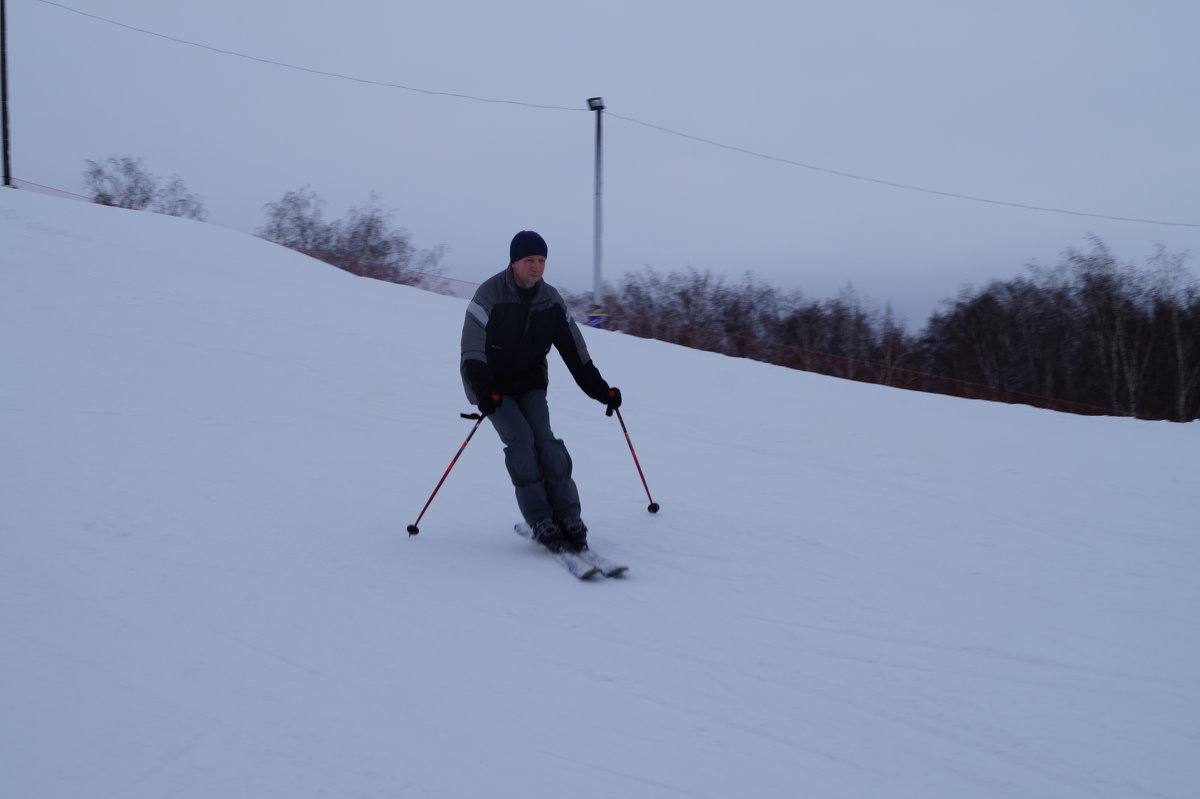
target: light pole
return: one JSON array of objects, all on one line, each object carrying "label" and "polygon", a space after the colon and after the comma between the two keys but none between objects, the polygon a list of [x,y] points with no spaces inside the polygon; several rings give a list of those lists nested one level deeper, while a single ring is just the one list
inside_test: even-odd
[{"label": "light pole", "polygon": [[3,129],[2,138],[3,181],[1,185],[5,187],[12,186],[11,166],[10,159],[7,66],[7,33],[6,4],[5,0],[0,0],[0,125]]},{"label": "light pole", "polygon": [[601,268],[602,234],[602,113],[605,107],[603,100],[600,96],[587,99],[589,109],[596,112],[595,157],[594,229],[593,276],[593,286],[592,301],[595,311],[601,306]]}]

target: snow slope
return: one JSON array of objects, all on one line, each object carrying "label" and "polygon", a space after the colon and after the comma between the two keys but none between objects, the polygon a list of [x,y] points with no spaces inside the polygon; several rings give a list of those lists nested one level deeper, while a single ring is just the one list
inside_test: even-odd
[{"label": "snow slope", "polygon": [[463,301],[354,277],[252,237],[193,222],[0,189],[0,464],[0,795],[25,798],[410,797],[1079,797],[1192,797],[1200,794],[1200,512],[1200,426],[1072,416],[862,385],[588,329],[585,334],[599,367],[625,394],[624,416],[661,513],[652,516],[620,428],[554,364],[551,393],[556,430],[571,448],[595,548],[634,567],[627,579],[580,584],[510,529],[517,516],[497,437],[485,422],[411,539],[405,533],[470,428],[456,368]]}]

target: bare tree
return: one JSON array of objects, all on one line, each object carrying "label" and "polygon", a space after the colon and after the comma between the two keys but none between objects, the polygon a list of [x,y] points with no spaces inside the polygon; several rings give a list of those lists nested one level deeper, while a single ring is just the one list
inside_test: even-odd
[{"label": "bare tree", "polygon": [[324,201],[309,185],[286,193],[280,201],[266,204],[267,222],[256,232],[263,238],[300,251],[357,275],[401,284],[425,286],[437,291],[437,277],[442,271],[439,263],[446,250],[444,246],[422,251],[415,248],[407,231],[392,225],[392,213],[382,208],[380,196],[373,192],[366,203],[352,208],[344,219],[327,222],[323,218]]},{"label": "bare tree", "polygon": [[1150,362],[1149,357],[1153,344],[1147,333],[1149,312],[1146,305],[1141,276],[1133,267],[1120,265],[1107,246],[1097,238],[1091,237],[1093,248],[1087,253],[1072,249],[1068,251],[1066,258],[1074,277],[1082,325],[1090,341],[1099,379],[1108,396],[1109,407],[1134,415],[1139,414],[1143,374]]},{"label": "bare tree", "polygon": [[1169,365],[1164,391],[1169,394],[1175,421],[1186,421],[1192,417],[1200,403],[1200,295],[1200,288],[1184,266],[1187,255],[1170,253],[1160,244],[1149,262],[1153,269],[1154,320],[1164,329],[1164,343]]},{"label": "bare tree", "polygon": [[280,200],[264,205],[267,217],[266,223],[256,232],[260,237],[287,247],[309,253],[321,252],[333,249],[331,227],[323,219],[324,199],[317,195],[310,185],[286,192]]},{"label": "bare tree", "polygon": [[157,188],[157,179],[143,168],[141,159],[128,156],[109,156],[102,162],[87,160],[84,175],[85,187],[94,203],[136,210],[145,210],[154,199]]},{"label": "bare tree", "polygon": [[177,217],[193,219],[201,221],[205,220],[207,215],[201,198],[187,189],[179,175],[172,175],[167,184],[157,191],[149,210],[154,212]]},{"label": "bare tree", "polygon": [[203,220],[206,216],[202,198],[188,190],[179,175],[172,175],[165,187],[160,188],[158,178],[146,170],[141,159],[128,156],[109,156],[102,162],[87,160],[84,175],[85,188],[94,203],[136,210],[147,210],[168,215]]}]

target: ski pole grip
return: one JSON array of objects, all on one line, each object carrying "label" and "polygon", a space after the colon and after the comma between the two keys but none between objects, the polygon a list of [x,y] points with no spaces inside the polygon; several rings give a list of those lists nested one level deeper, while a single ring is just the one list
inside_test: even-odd
[{"label": "ski pole grip", "polygon": [[472,420],[478,420],[482,418],[482,415],[478,413],[460,413],[460,417],[465,419]]}]

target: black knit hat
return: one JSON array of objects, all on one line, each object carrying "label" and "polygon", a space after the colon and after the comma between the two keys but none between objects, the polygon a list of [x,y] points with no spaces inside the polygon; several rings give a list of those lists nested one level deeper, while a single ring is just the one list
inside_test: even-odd
[{"label": "black knit hat", "polygon": [[530,256],[539,255],[544,257],[548,256],[548,248],[544,238],[534,231],[520,231],[513,238],[510,245],[510,264]]}]

